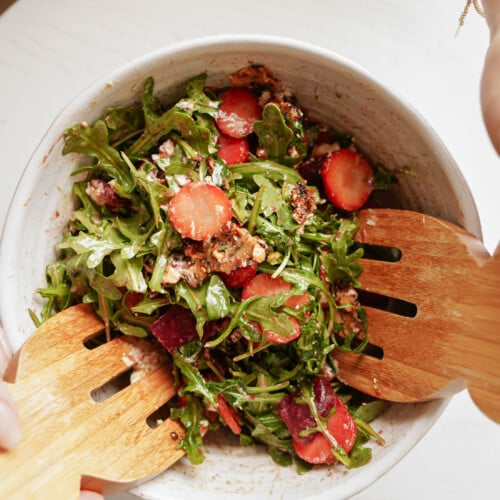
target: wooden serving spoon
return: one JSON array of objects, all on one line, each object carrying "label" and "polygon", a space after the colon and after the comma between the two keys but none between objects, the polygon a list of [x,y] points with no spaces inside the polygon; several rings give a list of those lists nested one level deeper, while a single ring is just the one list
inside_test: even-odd
[{"label": "wooden serving spoon", "polygon": [[[169,418],[158,424],[148,423],[147,418],[174,396],[175,391],[172,373],[164,357],[147,342],[127,337],[119,337],[92,349],[86,347],[88,340],[102,332],[104,327],[89,305],[80,304],[64,310],[47,321],[30,337],[20,351],[17,361],[17,373],[15,383],[7,385],[18,408],[24,439],[16,449],[0,452],[0,498],[21,499],[56,498],[77,499],[81,486],[107,494],[128,489],[141,481],[154,476],[170,466],[184,454],[177,446],[184,433],[182,426]],[[127,374],[134,369],[137,380],[102,402],[96,396],[101,388],[121,374]]]},{"label": "wooden serving spoon", "polygon": [[[449,396],[466,387],[478,407],[494,421],[500,422],[500,244],[492,258],[478,239],[451,223],[426,215],[409,211],[389,209],[369,209],[359,212],[360,226],[356,239],[361,244],[369,244],[367,258],[362,259],[363,271],[359,278],[362,296],[376,306],[366,307],[369,348],[366,354],[349,354],[336,350],[335,357],[338,363],[339,378],[355,388],[379,398],[397,402],[414,402]],[[390,257],[391,262],[378,260],[377,253]],[[387,252],[387,247],[399,249]]]}]

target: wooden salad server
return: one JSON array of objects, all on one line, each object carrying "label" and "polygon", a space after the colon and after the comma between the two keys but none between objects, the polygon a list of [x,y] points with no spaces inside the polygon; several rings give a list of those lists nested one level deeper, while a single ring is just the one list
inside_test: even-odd
[{"label": "wooden salad server", "polygon": [[[23,440],[19,446],[9,451],[0,451],[0,499],[34,499],[45,498],[78,499],[80,487],[107,493],[125,490],[169,467],[184,454],[177,446],[184,432],[180,424],[167,418],[156,426],[147,422],[147,418],[174,396],[175,391],[172,373],[163,356],[149,344],[139,339],[120,337],[91,349],[86,341],[102,332],[104,327],[89,305],[79,304],[59,313],[47,321],[28,339],[18,355],[16,382],[7,386],[15,401],[23,430]],[[127,374],[134,369],[137,380],[100,402],[93,400],[97,390],[121,374]]]},{"label": "wooden salad server", "polygon": [[378,350],[368,349],[367,354],[349,354],[336,350],[335,357],[338,363],[339,378],[355,388],[379,398],[397,402],[414,402],[449,396],[466,387],[474,401],[481,411],[496,422],[500,422],[500,243],[492,258],[478,239],[453,224],[424,214],[394,209],[368,209],[359,212],[360,228],[355,239],[363,246],[368,243],[366,257],[381,251],[377,246],[397,248],[401,253],[394,259],[394,252],[390,252],[392,262],[362,258],[363,270],[359,278],[361,285],[361,295],[376,306],[366,307],[368,340],[370,346],[378,346]]}]

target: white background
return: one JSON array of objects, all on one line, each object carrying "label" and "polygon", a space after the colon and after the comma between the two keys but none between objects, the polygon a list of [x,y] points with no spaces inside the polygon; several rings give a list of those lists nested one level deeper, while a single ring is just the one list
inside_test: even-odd
[{"label": "white background", "polygon": [[[5,219],[9,202],[25,164],[50,123],[65,104],[97,78],[150,50],[181,40],[223,33],[260,33],[286,36],[313,43],[340,53],[362,66],[409,101],[433,126],[456,159],[474,195],[482,223],[485,244],[492,252],[500,238],[499,196],[500,162],[489,142],[481,118],[479,102],[479,84],[483,58],[487,47],[488,31],[484,20],[472,10],[457,37],[455,33],[465,0],[253,0],[243,3],[226,0],[26,0],[11,1],[0,0],[0,13],[4,5],[13,4],[0,15],[0,229]],[[497,483],[500,463],[500,427],[490,421],[477,410],[465,392],[455,397],[431,431],[402,462],[380,480],[355,498],[359,500],[422,499],[478,499],[499,498]]]}]

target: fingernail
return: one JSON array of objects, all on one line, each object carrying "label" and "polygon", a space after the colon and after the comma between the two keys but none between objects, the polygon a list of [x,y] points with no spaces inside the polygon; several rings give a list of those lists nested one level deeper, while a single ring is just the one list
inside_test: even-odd
[{"label": "fingernail", "polygon": [[20,424],[14,404],[8,391],[4,384],[0,382],[0,447],[6,449],[10,449],[16,446],[20,443],[22,436],[22,432]]}]

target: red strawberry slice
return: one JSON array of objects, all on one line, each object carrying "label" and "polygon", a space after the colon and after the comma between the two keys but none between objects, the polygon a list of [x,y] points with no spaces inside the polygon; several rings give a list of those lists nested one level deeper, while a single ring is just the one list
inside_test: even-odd
[{"label": "red strawberry slice", "polygon": [[[244,300],[250,297],[257,295],[264,297],[270,296],[279,293],[288,294],[292,289],[292,284],[280,277],[274,278],[269,274],[265,273],[260,273],[247,282],[242,292],[241,297]],[[308,302],[309,298],[308,294],[302,294],[300,295],[294,295],[288,298],[285,304],[289,307],[297,308]]]},{"label": "red strawberry slice", "polygon": [[123,306],[132,314],[136,316],[143,315],[140,313],[133,312],[133,308],[139,304],[146,297],[143,293],[132,291],[128,291],[123,299]]},{"label": "red strawberry slice", "polygon": [[232,432],[237,435],[241,434],[241,427],[236,409],[229,405],[222,394],[217,394],[217,400],[218,408],[220,416]]},{"label": "red strawberry slice", "polygon": [[248,161],[249,151],[249,145],[247,140],[245,137],[241,138],[235,138],[222,134],[218,137],[218,141],[219,146],[218,155],[228,166],[241,163],[244,163]]},{"label": "red strawberry slice", "polygon": [[[315,421],[306,403],[296,404],[295,395],[291,394],[278,403],[277,408],[280,416],[287,426],[292,436],[295,451],[297,455],[307,462],[313,464],[334,463],[336,459],[332,453],[332,444],[320,431],[306,437],[301,437],[301,432],[315,426]],[[313,380],[313,387],[316,405],[319,413],[322,417],[326,417],[335,406],[335,412],[328,418],[327,429],[339,446],[349,453],[354,445],[357,435],[357,426],[343,401],[336,395],[327,379],[322,377],[318,377]]]},{"label": "red strawberry slice", "polygon": [[[289,316],[288,319],[293,325],[293,330],[292,334],[287,337],[281,335],[277,333],[271,329],[264,329],[264,335],[265,339],[270,343],[275,344],[286,344],[296,339],[300,336],[301,332],[299,323],[295,317]],[[274,325],[278,322],[278,318],[273,318]]]},{"label": "red strawberry slice", "polygon": [[[244,300],[256,295],[266,297],[280,293],[288,294],[292,289],[292,285],[280,277],[274,278],[269,274],[265,273],[261,273],[256,275],[250,280],[246,284],[243,289],[241,295],[241,299]],[[301,333],[299,322],[293,317],[289,316],[289,320],[293,326],[293,333],[287,337],[282,336],[270,329],[266,329],[263,333],[268,342],[276,344],[284,344],[292,341],[298,338]],[[306,293],[299,295],[293,295],[288,298],[285,303],[288,307],[298,308],[308,302],[309,297]]]},{"label": "red strawberry slice", "polygon": [[352,211],[361,208],[367,200],[372,192],[374,187],[374,175],[373,170],[367,161],[358,153],[350,149],[341,149],[328,155],[323,162],[320,172],[327,198],[336,206],[344,210]]},{"label": "red strawberry slice", "polygon": [[240,138],[245,137],[253,131],[253,126],[255,122],[261,119],[262,114],[262,110],[258,103],[257,97],[248,89],[239,87],[231,87],[222,94],[218,114],[216,121],[217,126],[222,133],[234,138]]},{"label": "red strawberry slice", "polygon": [[201,182],[196,182],[184,185],[172,198],[168,205],[168,216],[174,227],[181,235],[184,238],[188,238],[199,241],[204,240],[218,233],[226,223],[230,221],[232,217],[231,202],[223,190],[214,185]]},{"label": "red strawberry slice", "polygon": [[244,267],[240,267],[233,270],[228,274],[222,272],[218,273],[225,285],[230,288],[240,288],[244,286],[247,282],[255,276],[257,268],[257,266],[255,263],[251,263]]}]

